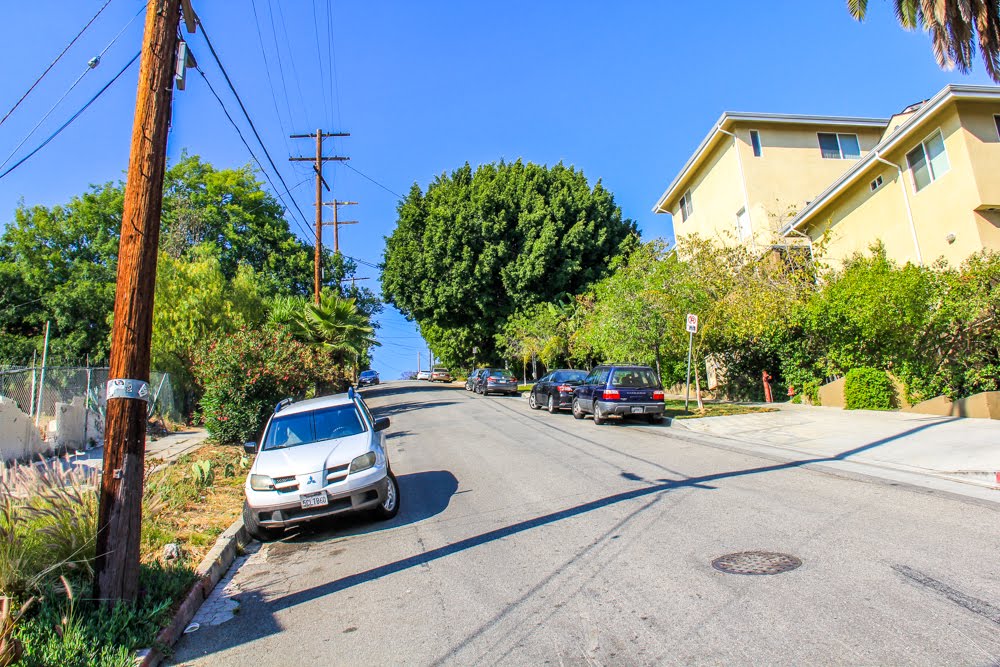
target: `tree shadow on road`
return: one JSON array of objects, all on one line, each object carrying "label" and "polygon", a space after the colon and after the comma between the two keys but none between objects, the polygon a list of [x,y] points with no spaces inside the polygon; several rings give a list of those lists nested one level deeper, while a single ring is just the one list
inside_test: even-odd
[{"label": "tree shadow on road", "polygon": [[412,411],[416,410],[429,409],[459,404],[459,401],[429,401],[427,402],[415,402],[397,403],[389,406],[373,408],[372,411],[375,417],[390,417]]},{"label": "tree shadow on road", "polygon": [[[376,580],[537,528],[596,511],[616,504],[686,489],[715,490],[713,482],[761,474],[793,470],[809,465],[841,461],[857,453],[947,422],[942,421],[922,425],[901,433],[860,446],[833,456],[811,458],[679,479],[644,480],[631,473],[622,473],[622,477],[643,486],[596,499],[488,531],[404,558],[298,591],[281,594],[264,601],[259,593],[251,592],[243,601],[255,603],[242,607],[239,633],[214,633],[199,649],[203,654],[219,651],[280,632],[281,628],[273,614]],[[457,489],[457,480],[449,473],[438,472],[426,481],[435,481],[427,488],[440,495],[437,501],[429,503],[430,507],[441,507],[436,513],[443,512],[447,502]],[[407,515],[403,510],[395,521],[355,533],[339,532],[336,536],[366,532],[408,524],[426,518],[426,512],[418,511],[416,515]],[[399,477],[405,505],[405,495],[418,490],[409,483],[403,488],[403,477]],[[313,541],[330,539],[333,535],[317,533]],[[436,486],[444,490],[433,491]]]}]

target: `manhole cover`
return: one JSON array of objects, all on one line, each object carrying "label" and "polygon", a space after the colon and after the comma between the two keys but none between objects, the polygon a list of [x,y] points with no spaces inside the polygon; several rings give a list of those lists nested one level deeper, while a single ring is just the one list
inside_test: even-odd
[{"label": "manhole cover", "polygon": [[748,551],[722,556],[712,561],[712,566],[719,571],[732,574],[749,575],[770,575],[784,573],[798,568],[802,563],[800,559],[790,555],[778,553],[759,551]]}]

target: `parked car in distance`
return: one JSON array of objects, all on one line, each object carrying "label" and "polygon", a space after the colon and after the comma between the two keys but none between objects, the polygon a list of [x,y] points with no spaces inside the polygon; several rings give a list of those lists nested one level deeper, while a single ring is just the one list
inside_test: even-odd
[{"label": "parked car in distance", "polygon": [[434,367],[431,373],[430,381],[452,382],[453,380],[452,376],[447,368],[441,367]]},{"label": "parked car in distance", "polygon": [[651,423],[661,423],[665,409],[663,388],[655,371],[650,366],[630,365],[603,365],[594,368],[580,385],[575,388],[572,409],[575,418],[582,419],[589,413],[593,413],[595,424],[604,424],[609,416],[643,416]]},{"label": "parked car in distance", "polygon": [[498,393],[510,395],[518,395],[518,383],[516,379],[508,370],[495,368],[486,368],[480,373],[475,386],[475,391],[485,396],[494,393]]},{"label": "parked car in distance", "polygon": [[471,372],[468,377],[465,384],[465,389],[468,391],[476,391],[476,385],[479,379],[480,375],[488,369],[484,368],[479,368]]},{"label": "parked car in distance", "polygon": [[379,519],[390,519],[398,513],[400,500],[399,488],[387,458],[384,430],[390,426],[389,418],[375,419],[359,394],[350,389],[347,393],[317,398],[294,403],[287,399],[278,404],[268,422],[260,443],[249,442],[244,445],[247,453],[256,455],[245,483],[244,524],[251,535],[262,540],[279,537],[284,528],[297,523],[344,512],[372,511]]},{"label": "parked car in distance", "polygon": [[529,406],[533,409],[539,409],[545,407],[549,412],[554,414],[561,409],[571,409],[573,400],[575,387],[583,382],[588,375],[587,371],[570,369],[557,369],[539,379],[533,386],[528,398]]},{"label": "parked car in distance", "polygon": [[427,370],[418,371],[415,377],[416,380],[425,380],[429,381],[431,378],[431,371]]},{"label": "parked car in distance", "polygon": [[362,387],[370,385],[377,385],[381,383],[377,372],[373,370],[365,370],[360,373],[358,380],[358,386]]}]

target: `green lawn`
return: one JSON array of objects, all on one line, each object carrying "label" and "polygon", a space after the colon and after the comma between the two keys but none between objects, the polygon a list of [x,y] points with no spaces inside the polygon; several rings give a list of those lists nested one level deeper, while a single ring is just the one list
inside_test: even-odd
[{"label": "green lawn", "polygon": [[768,408],[735,403],[726,403],[704,402],[704,411],[698,411],[697,402],[692,399],[689,403],[690,413],[685,413],[683,400],[667,400],[664,416],[670,418],[686,419],[744,414],[776,411],[776,408]]}]

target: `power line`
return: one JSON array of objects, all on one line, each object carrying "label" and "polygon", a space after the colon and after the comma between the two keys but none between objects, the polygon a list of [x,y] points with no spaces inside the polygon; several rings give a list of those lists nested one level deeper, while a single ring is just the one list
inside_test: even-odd
[{"label": "power line", "polygon": [[42,149],[65,129],[74,121],[116,81],[139,57],[140,53],[137,52],[135,56],[103,87],[92,97],[75,113],[64,123],[32,151],[18,161],[0,175],[0,180],[12,172]]},{"label": "power line", "polygon": [[[251,4],[254,16],[254,20],[266,73],[270,92],[277,118],[282,130],[282,135],[286,150],[289,154],[291,153],[290,146],[286,137],[288,133],[277,102],[277,96],[274,88],[270,64],[267,57],[262,35],[259,18],[257,13],[255,0],[251,0]],[[291,115],[289,110],[289,121],[291,124]]]},{"label": "power line", "polygon": [[90,26],[103,12],[106,7],[110,4],[111,0],[107,0],[98,11],[86,24],[53,61],[49,65],[7,113],[0,120],[0,126],[4,123],[16,109],[28,96],[49,72],[61,59]]},{"label": "power line", "polygon": [[[242,100],[236,90],[231,80],[211,42],[204,25],[200,18],[198,22],[202,29],[201,33],[215,61],[239,105],[257,140],[264,152],[274,172],[286,190],[290,190],[281,173],[278,169],[271,156],[248,112]],[[306,218],[294,197],[290,197],[292,202],[299,213],[303,222],[306,223]]]},{"label": "power line", "polygon": [[332,0],[326,0],[328,36],[327,44],[328,50],[328,60],[330,64],[331,74],[331,91],[334,101],[337,117],[337,127],[343,127],[340,108],[338,76],[336,64],[336,52],[333,35],[334,29],[334,22],[332,8]]},{"label": "power line", "polygon": [[[322,82],[325,78],[323,66],[323,55],[319,37],[319,31],[320,31],[316,0],[312,0],[313,22],[313,29],[317,51],[317,57],[320,73],[320,79]],[[325,86],[321,85],[321,89],[325,115],[329,120],[330,110],[327,91]]]},{"label": "power line", "polygon": [[348,163],[343,164],[363,177],[394,196],[401,201],[405,201],[405,198],[374,179],[366,174],[362,172]]},{"label": "power line", "polygon": [[111,47],[132,23],[135,19],[148,3],[144,3],[143,6],[103,49],[98,55],[88,61],[87,67],[62,95],[42,117],[0,165],[0,169],[4,167],[62,102],[83,79],[86,75],[100,64],[102,58]]},{"label": "power line", "polygon": [[[291,210],[278,190],[260,161],[246,140],[240,128],[231,115],[220,97],[203,71],[200,67],[195,67],[196,71],[200,74],[211,92],[221,107],[226,117],[233,126],[242,142],[253,159],[257,164],[265,178],[279,199],[287,210]],[[298,226],[308,240],[310,234],[307,228],[303,226],[301,222],[292,215],[291,218]],[[293,202],[295,201],[290,192],[310,179],[306,179],[293,188],[286,188],[285,192]]]},{"label": "power line", "polygon": [[295,65],[295,59],[291,57],[292,53],[291,48],[292,41],[290,40],[282,9],[282,2],[274,2],[277,6],[279,21],[281,25],[284,36],[284,42],[289,48],[289,58],[292,74],[295,80],[296,86],[299,96],[300,103],[304,113],[308,114],[308,107],[305,102],[305,97],[302,91],[301,80],[297,72]]},{"label": "power line", "polygon": [[276,57],[279,69],[283,93],[283,97],[288,115],[290,125],[295,125],[295,119],[291,111],[290,104],[290,97],[284,72],[277,33],[275,24],[272,4],[268,2],[268,11]]}]

